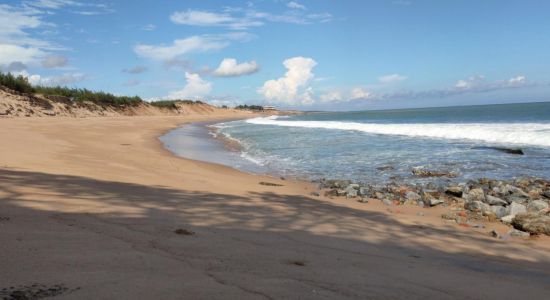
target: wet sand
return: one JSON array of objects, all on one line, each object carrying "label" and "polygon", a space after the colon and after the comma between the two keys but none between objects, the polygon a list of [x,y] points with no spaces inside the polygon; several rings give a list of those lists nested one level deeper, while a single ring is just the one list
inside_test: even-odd
[{"label": "wet sand", "polygon": [[[309,183],[248,174],[223,166],[178,158],[162,147],[159,136],[183,123],[218,120],[248,116],[228,113],[171,117],[55,118],[26,118],[0,119],[0,296],[19,290],[34,294],[32,284],[45,289],[52,286],[60,299],[400,299],[546,299],[550,294],[550,245],[549,238],[496,240],[487,233],[494,228],[503,233],[509,228],[497,223],[488,223],[485,229],[463,228],[440,219],[443,208],[424,209],[411,206],[385,206],[373,199],[367,204],[349,200],[310,196],[317,187]],[[265,186],[258,182],[272,182],[283,186]]]}]

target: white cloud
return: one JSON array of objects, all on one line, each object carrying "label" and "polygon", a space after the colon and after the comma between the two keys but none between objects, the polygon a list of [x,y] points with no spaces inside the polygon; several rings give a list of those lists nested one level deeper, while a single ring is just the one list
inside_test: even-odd
[{"label": "white cloud", "polygon": [[408,79],[406,78],[408,77],[397,74],[388,74],[390,75],[386,75],[378,77],[378,79],[381,83],[388,84],[399,82]]},{"label": "white cloud", "polygon": [[322,102],[338,102],[343,100],[343,98],[340,92],[336,91],[331,91],[324,94],[319,97]]},{"label": "white cloud", "polygon": [[353,88],[350,95],[350,99],[353,100],[363,100],[372,99],[374,96],[375,95],[371,92],[365,89],[360,87],[355,87],[357,88]]},{"label": "white cloud", "polygon": [[[331,21],[334,17],[328,12],[306,14],[303,12],[306,7],[296,2],[289,2],[289,6],[294,6],[292,10],[281,14],[275,14],[259,11],[249,8],[227,8],[221,13],[202,10],[191,10],[174,12],[170,17],[171,21],[176,24],[195,26],[211,26],[224,27],[235,30],[241,30],[253,27],[261,26],[268,22],[274,22],[298,24],[304,24],[321,23]],[[298,8],[303,6],[303,10]]]},{"label": "white cloud", "polygon": [[215,35],[199,35],[193,36],[183,39],[177,39],[170,46],[160,45],[152,45],[140,44],[134,47],[134,52],[139,56],[156,60],[161,60],[165,61],[172,60],[179,56],[190,53],[197,52],[203,52],[211,50],[219,50],[225,48],[233,41],[244,41],[248,40],[253,36],[249,34],[241,32],[235,32],[233,33]]},{"label": "white cloud", "polygon": [[508,80],[508,83],[511,85],[521,85],[525,83],[526,79],[526,77],[522,75],[518,75],[520,76],[517,76]]},{"label": "white cloud", "polygon": [[298,9],[305,10],[306,8],[305,6],[295,1],[291,1],[287,3],[287,7],[293,9]]},{"label": "white cloud", "polygon": [[32,47],[27,47],[10,44],[4,44],[0,43],[0,65],[7,65],[13,62],[18,61],[27,64],[36,62],[39,58],[44,56],[47,53],[38,48]]},{"label": "white cloud", "polygon": [[44,68],[54,68],[63,67],[67,65],[68,64],[68,60],[66,57],[62,56],[52,55],[53,56],[48,56],[43,59],[41,63]]},{"label": "white cloud", "polygon": [[254,73],[259,70],[259,65],[255,61],[245,62],[238,64],[236,59],[232,58],[224,58],[217,69],[212,73],[216,76],[225,77],[230,77],[246,75]]},{"label": "white cloud", "polygon": [[295,57],[284,60],[283,64],[287,70],[284,76],[278,79],[266,81],[262,87],[258,89],[258,93],[262,94],[265,98],[267,100],[271,102],[279,102],[293,105],[298,104],[309,104],[312,100],[312,89],[307,89],[303,94],[299,94],[299,89],[306,86],[309,81],[314,77],[312,70],[317,64],[314,59],[303,57]]},{"label": "white cloud", "polygon": [[171,92],[165,99],[199,99],[207,95],[211,92],[212,88],[212,83],[204,80],[198,75],[200,74],[185,72],[186,84],[183,89]]},{"label": "white cloud", "polygon": [[82,81],[86,79],[86,75],[81,73],[66,73],[58,76],[54,76],[44,77],[40,75],[36,74],[27,76],[30,83],[34,85],[51,86],[61,86]]}]

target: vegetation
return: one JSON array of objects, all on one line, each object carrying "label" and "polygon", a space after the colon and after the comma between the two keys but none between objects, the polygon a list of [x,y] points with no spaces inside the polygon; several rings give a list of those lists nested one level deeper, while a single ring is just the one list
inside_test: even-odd
[{"label": "vegetation", "polygon": [[177,107],[176,103],[189,104],[205,104],[201,101],[183,100],[162,100],[158,101],[154,101],[149,103],[154,106],[159,108],[176,109]]},{"label": "vegetation", "polygon": [[132,97],[124,96],[116,96],[112,94],[103,92],[97,92],[86,89],[71,88],[58,86],[54,87],[40,86],[34,86],[29,83],[27,78],[22,76],[14,76],[10,73],[6,74],[0,73],[0,84],[10,89],[23,93],[38,93],[47,96],[61,96],[66,97],[75,102],[83,102],[88,101],[100,105],[121,107],[124,106],[135,106],[143,103],[143,100],[137,96]]},{"label": "vegetation", "polygon": [[264,110],[263,106],[253,105],[240,105],[235,107],[237,108],[236,109],[246,110],[250,110],[263,111]]}]

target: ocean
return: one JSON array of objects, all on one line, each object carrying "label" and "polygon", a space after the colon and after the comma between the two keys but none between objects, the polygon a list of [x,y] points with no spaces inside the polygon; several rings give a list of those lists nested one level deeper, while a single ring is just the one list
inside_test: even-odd
[{"label": "ocean", "polygon": [[[462,181],[484,177],[502,179],[529,176],[550,179],[550,103],[534,103],[449,107],[350,112],[312,113],[293,116],[271,116],[199,126],[178,129],[165,142],[172,151],[183,156],[225,164],[244,171],[294,177],[309,180],[325,178],[351,179],[357,181],[381,184],[390,181],[419,182],[433,179],[420,178],[413,175],[411,170],[418,168],[455,174],[456,178],[440,180]],[[204,155],[205,151],[194,149],[201,154],[192,156],[174,142],[179,134],[181,143],[190,144],[181,139],[182,134],[188,136],[193,129],[196,137],[211,135],[222,139],[203,141],[224,154]],[[507,153],[501,149],[522,149],[523,155]]]}]

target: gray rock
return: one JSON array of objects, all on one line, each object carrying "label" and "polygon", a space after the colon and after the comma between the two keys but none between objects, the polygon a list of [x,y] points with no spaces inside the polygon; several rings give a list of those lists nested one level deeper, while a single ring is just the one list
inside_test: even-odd
[{"label": "gray rock", "polygon": [[521,238],[530,237],[530,233],[515,229],[511,229],[507,234],[511,236],[518,237],[523,237]]},{"label": "gray rock", "polygon": [[499,239],[500,238],[500,234],[495,230],[492,230],[490,233],[492,237]]},{"label": "gray rock", "polygon": [[538,212],[548,208],[550,206],[545,201],[541,200],[533,200],[535,201],[531,201],[527,206],[527,211],[530,212]]},{"label": "gray rock", "polygon": [[369,190],[365,187],[360,187],[358,193],[359,195],[363,196],[367,196],[369,194]]},{"label": "gray rock", "polygon": [[349,188],[349,187],[345,190],[346,194],[346,197],[349,198],[353,198],[357,197],[357,190],[353,188]]},{"label": "gray rock", "polygon": [[544,214],[538,213],[523,213],[516,215],[512,222],[513,227],[520,230],[528,232],[532,234],[543,234],[550,235],[550,217]]},{"label": "gray rock", "polygon": [[542,194],[542,195],[547,198],[550,199],[550,190],[546,191]]},{"label": "gray rock", "polygon": [[417,201],[421,199],[421,197],[418,193],[411,191],[410,191],[406,193],[405,198],[408,200],[413,201]]},{"label": "gray rock", "polygon": [[472,201],[467,203],[466,202],[465,208],[470,211],[475,211],[485,213],[483,212],[491,211],[491,209],[489,205],[480,201]]},{"label": "gray rock", "polygon": [[479,201],[483,202],[485,201],[485,197],[484,192],[481,188],[474,188],[476,189],[472,189],[463,197],[468,201]]},{"label": "gray rock", "polygon": [[490,209],[496,216],[499,220],[500,219],[508,214],[507,210],[505,207],[501,206],[491,206]]},{"label": "gray rock", "polygon": [[490,204],[491,205],[498,205],[503,206],[508,205],[508,202],[504,200],[497,197],[492,196],[490,195],[486,195],[486,203]]},{"label": "gray rock", "polygon": [[515,216],[520,213],[525,213],[527,210],[525,206],[521,204],[514,202],[513,202],[507,207],[508,215],[510,215]]},{"label": "gray rock", "polygon": [[336,195],[339,196],[344,196],[346,195],[346,191],[341,189],[337,189],[336,191]]},{"label": "gray rock", "polygon": [[363,197],[359,199],[356,201],[363,203],[368,203],[369,201],[369,199],[365,197]]},{"label": "gray rock", "polygon": [[429,201],[429,205],[432,206],[434,206],[444,203],[444,201],[439,199],[430,199]]},{"label": "gray rock", "polygon": [[359,186],[361,185],[354,183],[350,184],[346,187],[348,188],[352,188],[356,190],[357,190],[361,187]]},{"label": "gray rock", "polygon": [[391,206],[393,204],[392,201],[391,201],[387,199],[383,199],[382,201],[384,205]]},{"label": "gray rock", "polygon": [[462,197],[463,193],[463,188],[457,185],[453,186],[449,186],[445,189],[445,193],[456,197]]},{"label": "gray rock", "polygon": [[505,198],[508,203],[523,203],[527,202],[527,198],[523,197],[522,197],[511,195],[507,196],[505,197],[507,198]]},{"label": "gray rock", "polygon": [[529,195],[521,189],[515,186],[509,185],[508,184],[508,189],[510,193],[514,196],[518,197],[529,198]]},{"label": "gray rock", "polygon": [[507,215],[501,218],[500,219],[502,223],[507,224],[511,224],[515,216],[511,215]]}]

